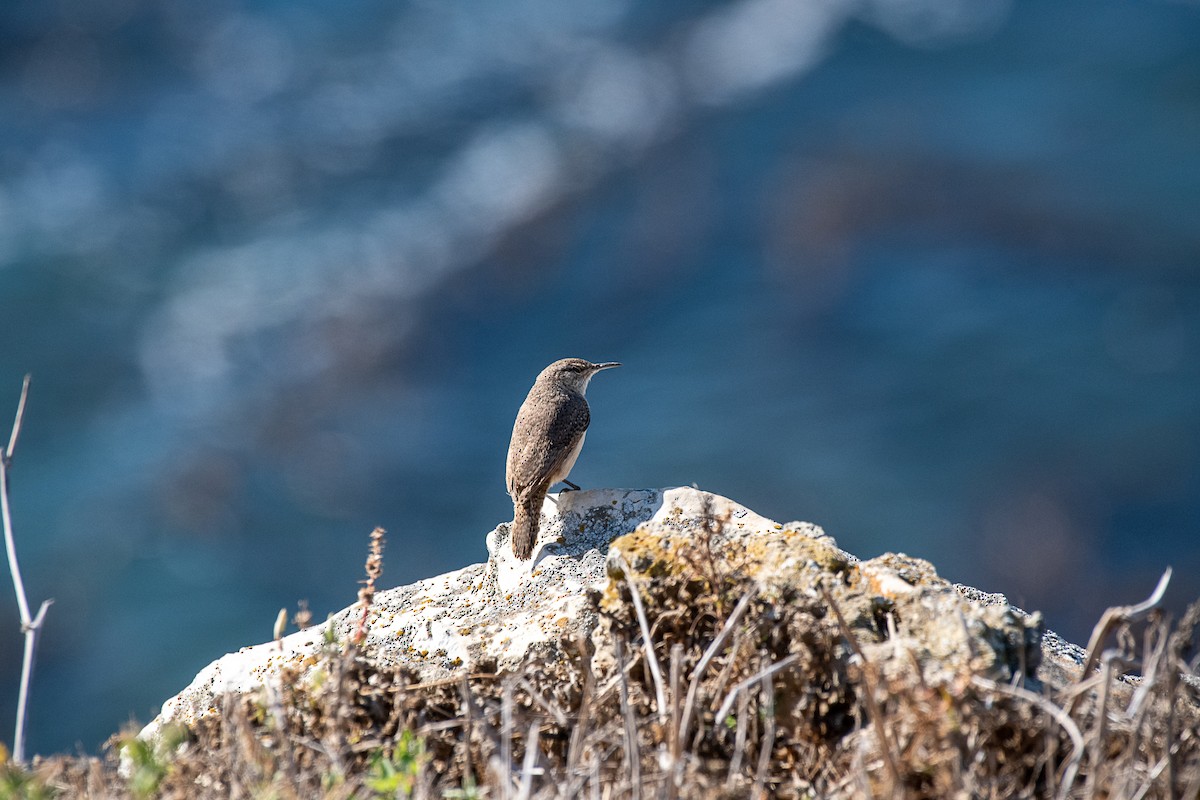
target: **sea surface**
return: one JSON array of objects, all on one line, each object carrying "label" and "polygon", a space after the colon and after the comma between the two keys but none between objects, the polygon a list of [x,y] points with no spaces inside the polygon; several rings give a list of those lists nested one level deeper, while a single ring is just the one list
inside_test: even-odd
[{"label": "sea surface", "polygon": [[[51,0],[0,5],[0,433],[4,440],[25,372],[34,382],[11,477],[16,543],[32,606],[53,597],[38,655],[30,718],[33,751],[93,751],[130,719],[145,722],[213,658],[270,637],[278,609],[306,601],[318,620],[354,601],[372,527],[388,529],[383,585],[400,585],[486,559],[484,534],[511,516],[503,464],[514,414],[538,370],[564,355],[625,363],[591,383],[592,429],[571,480],[588,487],[700,486],[780,521],[812,520],[861,558],[893,551],[929,559],[946,578],[1005,595],[1079,643],[1108,605],[1143,600],[1168,565],[1175,569],[1164,606],[1176,616],[1200,595],[1200,6],[1193,2],[942,0],[757,0],[655,4],[610,0],[495,0],[491,2]],[[22,648],[16,601],[5,580],[0,592],[0,741],[10,742]]]}]

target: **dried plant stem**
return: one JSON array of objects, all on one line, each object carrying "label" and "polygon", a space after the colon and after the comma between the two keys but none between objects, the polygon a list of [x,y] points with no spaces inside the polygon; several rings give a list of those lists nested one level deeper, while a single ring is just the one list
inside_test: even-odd
[{"label": "dried plant stem", "polygon": [[773,752],[776,729],[774,687],[772,677],[772,673],[768,672],[762,676],[762,685],[764,720],[765,728],[760,746],[759,758],[753,790],[750,796],[756,800],[765,796],[764,791],[765,782]]},{"label": "dried plant stem", "polygon": [[727,695],[715,718],[715,725],[723,724],[739,694],[747,688],[756,683],[791,665],[799,660],[799,655],[793,654],[782,659],[736,685]]},{"label": "dried plant stem", "polygon": [[474,735],[474,707],[475,703],[468,678],[466,674],[459,675],[460,687],[461,707],[464,713],[464,736],[462,742],[464,769],[464,781],[474,781],[474,772],[472,763],[470,743]]},{"label": "dried plant stem", "polygon": [[656,693],[657,709],[660,724],[666,726],[668,721],[667,714],[664,683],[661,670],[655,653],[649,625],[641,595],[631,569],[622,557],[618,556],[618,565],[626,578],[626,582],[629,587],[636,614],[642,634],[644,650]]},{"label": "dried plant stem", "polygon": [[1069,795],[1086,749],[1084,738],[1078,727],[1066,711],[1057,707],[1054,703],[1042,696],[1026,689],[992,681],[981,676],[972,676],[971,681],[974,685],[991,692],[1005,694],[1021,699],[1039,707],[1056,722],[1072,741],[1074,747],[1072,755],[1066,766],[1056,797],[1065,799]]},{"label": "dried plant stem", "polygon": [[568,771],[573,773],[579,769],[585,736],[589,728],[589,717],[593,705],[595,690],[595,676],[591,666],[591,662],[584,650],[581,654],[580,662],[583,673],[583,682],[578,714],[570,738],[566,764]]},{"label": "dried plant stem", "polygon": [[361,582],[362,586],[358,593],[358,597],[362,612],[351,640],[355,644],[361,644],[366,638],[368,632],[370,611],[376,590],[375,583],[382,573],[383,564],[382,557],[386,531],[380,527],[376,527],[370,535],[368,555],[365,565],[366,579]]},{"label": "dried plant stem", "polygon": [[882,707],[875,693],[878,682],[874,667],[868,660],[828,589],[822,586],[821,590],[825,601],[833,612],[843,635],[861,664],[863,672],[863,680],[862,684],[872,723],[879,741],[884,763],[891,781],[892,792],[900,791],[903,785],[893,746],[884,721]]},{"label": "dried plant stem", "polygon": [[529,800],[532,789],[532,781],[537,758],[540,726],[535,720],[530,726],[526,739],[526,747],[522,767],[522,772],[517,796],[517,800]]},{"label": "dried plant stem", "polygon": [[11,431],[9,442],[4,452],[5,460],[11,462],[12,456],[15,450],[22,424],[31,380],[31,374],[26,374],[24,378],[13,427]]},{"label": "dried plant stem", "polygon": [[512,730],[514,725],[513,716],[513,680],[509,679],[504,682],[502,698],[501,719],[501,766],[503,781],[503,797],[508,799],[511,795],[513,781],[512,768]]},{"label": "dried plant stem", "polygon": [[[1141,603],[1129,606],[1111,607],[1104,612],[1101,619],[1094,628],[1087,650],[1087,656],[1080,675],[1085,679],[1090,675],[1101,655],[1100,648],[1112,629],[1121,623],[1135,621],[1144,617],[1160,603],[1172,576],[1172,569],[1167,567],[1150,597]],[[1072,699],[1066,708],[1068,714],[1072,714],[1083,696],[1079,694]]]},{"label": "dried plant stem", "polygon": [[720,650],[734,630],[749,606],[756,593],[756,589],[752,586],[742,597],[716,637],[706,650],[691,676],[688,694],[685,702],[682,719],[679,725],[679,739],[686,740],[690,731],[690,724],[700,684],[700,680],[711,661]]},{"label": "dried plant stem", "polygon": [[617,655],[621,713],[624,724],[624,748],[630,772],[630,779],[633,800],[640,800],[641,775],[640,764],[640,745],[636,723],[630,702],[628,680],[626,673],[626,659],[623,640],[618,637],[615,642]]},{"label": "dried plant stem", "polygon": [[743,692],[738,694],[737,724],[734,747],[728,771],[726,785],[732,788],[736,783],[739,777],[742,759],[745,751],[748,731],[749,716],[748,712],[749,702],[749,695]]},{"label": "dried plant stem", "polygon": [[12,756],[16,764],[24,763],[25,730],[28,714],[29,691],[35,659],[37,639],[47,611],[53,600],[43,601],[35,617],[31,615],[16,553],[8,491],[8,474],[21,428],[31,379],[28,373],[24,379],[15,419],[7,446],[0,454],[0,517],[2,517],[6,551],[12,579],[17,598],[24,640],[24,648]]},{"label": "dried plant stem", "polygon": [[672,645],[669,673],[671,701],[671,725],[668,733],[670,765],[668,770],[670,777],[665,788],[668,800],[677,800],[679,786],[676,777],[682,767],[682,738],[680,728],[681,709],[680,704],[680,681],[684,651],[683,644],[678,642]]},{"label": "dried plant stem", "polygon": [[8,470],[11,465],[16,442],[18,438],[26,402],[31,376],[26,375],[24,381],[16,415],[9,442],[6,449],[0,453],[0,501],[2,505],[3,523],[6,548],[12,579],[16,593],[22,625],[27,627],[31,622],[31,618],[28,601],[16,555],[8,496]]}]

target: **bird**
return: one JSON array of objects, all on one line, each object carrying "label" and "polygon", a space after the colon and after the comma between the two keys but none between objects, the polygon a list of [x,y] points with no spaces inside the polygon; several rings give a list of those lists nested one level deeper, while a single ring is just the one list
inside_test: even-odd
[{"label": "bird", "polygon": [[548,489],[560,481],[575,491],[580,487],[566,480],[580,453],[590,420],[590,409],[585,397],[586,388],[594,375],[603,370],[621,366],[618,362],[593,363],[579,358],[566,358],[554,362],[540,372],[517,414],[507,455],[506,484],[514,505],[514,515],[510,536],[514,554],[518,560],[530,560],[537,539],[541,508]]}]

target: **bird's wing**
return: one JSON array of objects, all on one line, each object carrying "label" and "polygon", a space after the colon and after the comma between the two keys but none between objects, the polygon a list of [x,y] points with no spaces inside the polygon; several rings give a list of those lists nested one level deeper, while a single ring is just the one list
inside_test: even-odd
[{"label": "bird's wing", "polygon": [[[561,468],[590,423],[590,414],[587,402],[582,396],[572,395],[555,405],[554,413],[543,417],[528,408],[529,402],[521,406],[514,428],[514,435],[508,456],[507,482],[509,494],[515,497],[520,493],[543,484]],[[515,447],[517,438],[523,440],[520,447]],[[518,438],[517,431],[524,434]]]}]

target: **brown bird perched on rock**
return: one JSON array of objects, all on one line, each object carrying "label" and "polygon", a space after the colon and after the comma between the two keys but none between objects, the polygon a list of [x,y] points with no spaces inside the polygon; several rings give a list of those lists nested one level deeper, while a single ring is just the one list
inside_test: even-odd
[{"label": "brown bird perched on rock", "polygon": [[541,508],[548,489],[559,481],[574,489],[580,488],[566,480],[580,453],[590,419],[590,410],[584,395],[590,379],[599,371],[621,365],[616,362],[592,363],[576,357],[553,362],[540,373],[518,412],[508,450],[506,475],[507,489],[514,502],[514,517],[510,534],[515,557],[522,560],[530,559],[537,539]]}]

